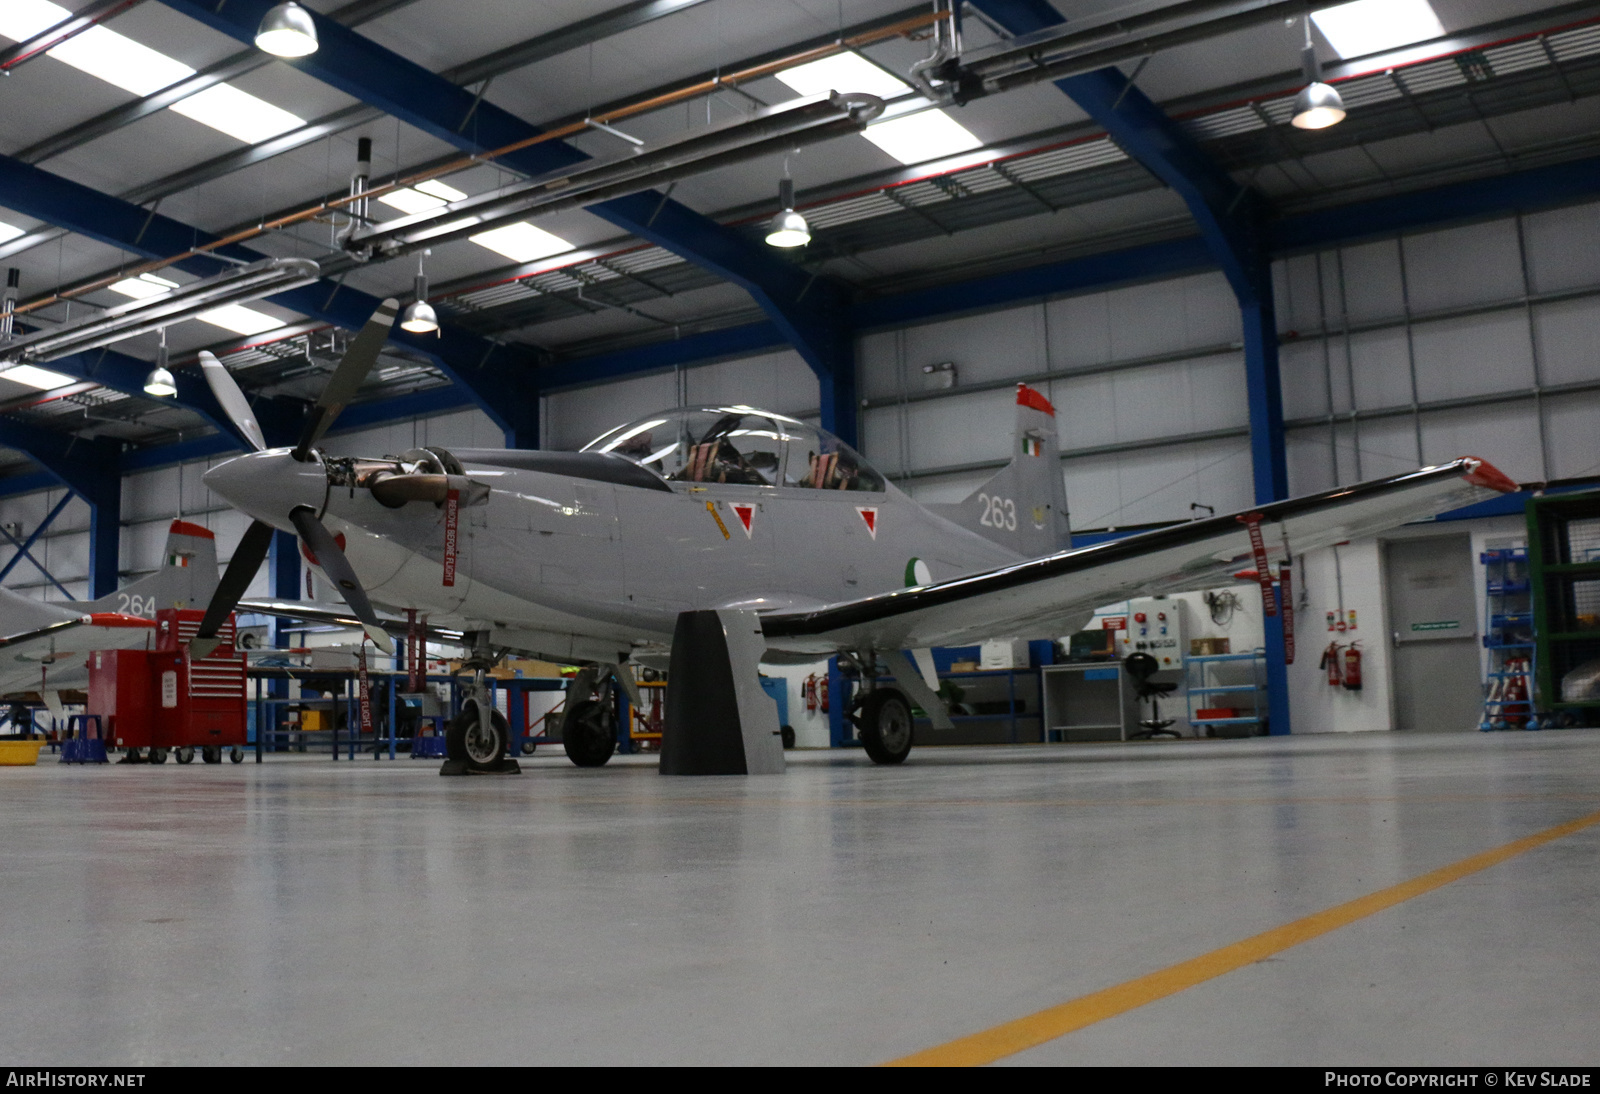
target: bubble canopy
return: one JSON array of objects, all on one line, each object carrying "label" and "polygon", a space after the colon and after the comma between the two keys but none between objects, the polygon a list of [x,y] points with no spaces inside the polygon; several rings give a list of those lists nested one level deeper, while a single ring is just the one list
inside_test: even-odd
[{"label": "bubble canopy", "polygon": [[746,406],[680,408],[645,417],[610,430],[584,447],[581,451],[615,454],[658,473],[669,481],[774,487],[884,492],[886,480],[853,449],[832,434],[792,418]]}]

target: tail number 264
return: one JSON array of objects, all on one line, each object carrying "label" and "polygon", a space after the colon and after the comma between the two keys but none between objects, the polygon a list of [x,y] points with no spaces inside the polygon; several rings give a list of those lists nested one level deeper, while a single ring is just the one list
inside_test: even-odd
[{"label": "tail number 264", "polygon": [[1012,499],[980,493],[979,499],[984,511],[979,521],[982,526],[1012,531],[1017,529],[1016,506]]}]

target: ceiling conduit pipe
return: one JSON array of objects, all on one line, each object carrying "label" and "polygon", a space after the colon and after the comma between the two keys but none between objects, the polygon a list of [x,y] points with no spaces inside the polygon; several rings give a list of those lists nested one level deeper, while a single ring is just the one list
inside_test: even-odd
[{"label": "ceiling conduit pipe", "polygon": [[308,259],[270,259],[236,268],[148,298],[119,305],[48,330],[15,339],[0,349],[0,359],[11,361],[45,361],[105,345],[157,329],[228,304],[243,303],[313,283],[321,276],[318,264]]}]

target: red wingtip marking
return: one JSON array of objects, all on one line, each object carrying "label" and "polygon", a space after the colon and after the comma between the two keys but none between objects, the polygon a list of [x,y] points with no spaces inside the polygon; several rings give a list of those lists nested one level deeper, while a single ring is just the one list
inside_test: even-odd
[{"label": "red wingtip marking", "polygon": [[155,628],[155,621],[121,613],[111,612],[97,612],[84,616],[84,620],[90,625],[109,628]]},{"label": "red wingtip marking", "polygon": [[171,534],[183,535],[214,540],[214,533],[205,527],[176,518],[172,523],[169,530]]},{"label": "red wingtip marking", "polygon": [[1504,493],[1515,493],[1521,489],[1519,484],[1487,461],[1476,457],[1466,457],[1473,468],[1464,476],[1468,482]]},{"label": "red wingtip marking", "polygon": [[1017,405],[1026,406],[1053,416],[1055,412],[1053,405],[1043,394],[1025,384],[1018,384],[1017,395]]}]

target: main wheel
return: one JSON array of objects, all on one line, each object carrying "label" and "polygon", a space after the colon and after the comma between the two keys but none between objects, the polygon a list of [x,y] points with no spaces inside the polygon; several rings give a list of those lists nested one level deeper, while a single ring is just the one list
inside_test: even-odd
[{"label": "main wheel", "polygon": [[179,747],[175,752],[175,758],[178,763],[186,765],[192,763],[195,757],[195,750],[191,747]]},{"label": "main wheel", "polygon": [[476,703],[469,703],[446,727],[446,754],[448,759],[463,761],[473,770],[488,771],[498,767],[507,754],[509,738],[508,722],[498,711],[491,711],[490,726],[485,730]]},{"label": "main wheel", "polygon": [[156,748],[152,747],[148,753],[148,762],[152,764],[163,764],[167,761],[168,750],[164,748]]},{"label": "main wheel", "polygon": [[221,748],[214,746],[204,746],[201,750],[201,757],[204,764],[220,764],[222,761]]},{"label": "main wheel", "polygon": [[869,695],[855,719],[864,749],[875,763],[887,765],[902,763],[910,751],[913,741],[913,722],[909,704],[899,692],[888,688],[879,688]]},{"label": "main wheel", "polygon": [[593,700],[586,700],[567,711],[562,723],[563,744],[567,755],[574,764],[581,767],[596,767],[604,765],[614,753],[616,746],[615,714],[609,703]]}]

